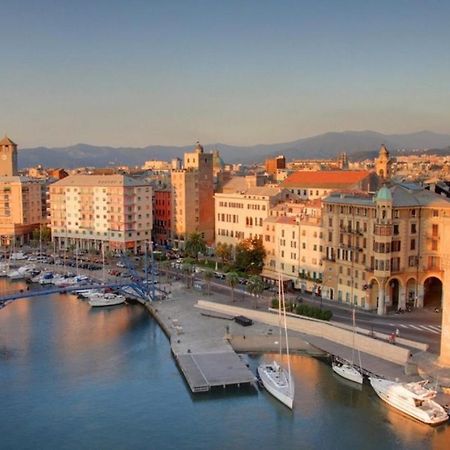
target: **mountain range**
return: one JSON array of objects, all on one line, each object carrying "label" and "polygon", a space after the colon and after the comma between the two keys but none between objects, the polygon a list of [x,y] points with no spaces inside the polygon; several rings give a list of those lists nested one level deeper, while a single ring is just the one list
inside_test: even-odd
[{"label": "mountain range", "polygon": [[[251,146],[234,146],[220,143],[204,145],[206,151],[217,149],[225,162],[250,163],[260,162],[269,157],[284,154],[288,160],[312,158],[332,158],[345,151],[351,159],[364,159],[375,155],[381,144],[385,144],[394,156],[399,152],[406,154],[418,149],[444,149],[445,154],[450,154],[450,135],[426,131],[404,134],[384,134],[372,131],[345,131],[343,132],[330,132],[311,137],[299,139],[291,142],[271,144],[263,144]],[[75,167],[94,166],[100,167],[116,165],[141,166],[146,160],[157,159],[170,160],[176,157],[182,157],[183,153],[192,150],[195,145],[181,146],[177,147],[173,146],[150,145],[142,148],[124,147],[96,146],[81,143],[72,146],[51,148],[45,147],[28,148],[20,149],[18,157],[20,167],[31,167],[40,164],[46,167],[64,167],[71,168]]]}]

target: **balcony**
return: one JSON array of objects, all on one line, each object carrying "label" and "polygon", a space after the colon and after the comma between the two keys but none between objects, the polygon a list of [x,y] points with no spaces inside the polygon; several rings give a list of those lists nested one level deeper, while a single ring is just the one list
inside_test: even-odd
[{"label": "balcony", "polygon": [[393,232],[393,228],[392,224],[376,224],[375,226],[374,235],[377,236],[389,237],[392,236]]}]

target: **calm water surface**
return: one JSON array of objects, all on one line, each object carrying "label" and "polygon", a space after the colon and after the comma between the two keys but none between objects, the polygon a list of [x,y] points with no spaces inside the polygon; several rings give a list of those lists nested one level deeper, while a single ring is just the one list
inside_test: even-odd
[{"label": "calm water surface", "polygon": [[[297,356],[292,358],[296,387],[295,409],[292,413],[265,393],[250,389],[191,395],[172,359],[167,338],[142,307],[127,305],[93,311],[86,302],[68,294],[16,301],[0,311],[0,449],[310,449],[450,449],[450,426],[431,428],[403,417],[383,404],[368,385],[359,391],[336,377],[328,366],[312,358]],[[0,292],[21,286],[0,280]],[[248,360],[252,368],[256,367],[261,357],[249,355]]]}]

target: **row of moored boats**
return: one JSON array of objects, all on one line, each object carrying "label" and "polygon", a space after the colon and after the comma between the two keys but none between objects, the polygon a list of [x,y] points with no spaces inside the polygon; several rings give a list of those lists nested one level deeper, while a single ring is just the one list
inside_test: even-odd
[{"label": "row of moored boats", "polygon": [[[388,404],[406,415],[429,425],[438,425],[449,420],[448,411],[435,401],[437,391],[428,387],[428,381],[424,380],[416,382],[402,383],[373,376],[369,376],[369,381],[377,395]],[[294,381],[291,374],[289,359],[289,350],[283,285],[279,279],[279,293],[278,297],[279,313],[280,344],[282,337],[281,331],[284,327],[287,358],[287,370],[276,362],[261,364],[257,371],[258,379],[267,391],[282,403],[292,410],[294,402]],[[333,371],[340,376],[354,383],[363,384],[364,380],[359,357],[359,367],[354,364],[355,343],[353,338],[353,350],[352,361],[336,360],[332,363]],[[353,336],[355,336],[355,313],[353,313]],[[281,356],[281,344],[280,346],[280,358]]]},{"label": "row of moored boats", "polygon": [[57,287],[73,287],[80,286],[80,290],[75,291],[80,298],[88,299],[89,304],[94,307],[119,305],[125,303],[126,299],[125,295],[104,291],[97,289],[82,288],[92,282],[87,276],[83,275],[54,273],[49,271],[42,271],[34,265],[26,265],[14,269],[10,269],[5,266],[0,266],[0,276],[7,277],[12,280],[26,280],[32,283],[36,283],[42,285],[53,285]]}]

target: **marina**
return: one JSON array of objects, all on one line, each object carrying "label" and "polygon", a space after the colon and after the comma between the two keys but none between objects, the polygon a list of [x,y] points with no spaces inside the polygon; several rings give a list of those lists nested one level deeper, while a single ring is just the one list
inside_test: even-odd
[{"label": "marina", "polygon": [[[448,425],[433,428],[405,417],[385,406],[370,386],[364,385],[361,390],[353,389],[334,375],[329,366],[317,359],[292,353],[291,358],[296,397],[292,412],[265,393],[245,386],[213,389],[208,392],[193,394],[182,378],[171,354],[170,344],[160,327],[140,305],[125,305],[112,308],[91,309],[87,303],[70,294],[54,294],[35,300],[19,300],[12,303],[0,313],[0,381],[9,388],[0,391],[2,445],[6,448],[32,448],[28,443],[45,442],[45,448],[71,449],[88,448],[148,448],[149,423],[153,430],[151,434],[152,447],[162,449],[182,448],[219,449],[233,449],[229,434],[239,430],[239,445],[245,449],[356,448],[384,450],[402,448],[417,450],[444,448],[450,438]],[[188,307],[183,319],[178,317],[180,306],[175,299],[154,306],[172,329],[179,326],[191,339],[178,343],[180,351],[187,350],[194,342],[191,326],[190,314],[199,318],[192,327],[201,326],[204,338],[197,348],[205,353],[216,347],[214,328],[221,331],[222,342],[229,324],[231,334],[264,334],[269,328],[258,323],[246,328],[227,320],[203,317],[194,306],[194,296],[188,293],[183,300]],[[259,354],[251,352],[243,356],[253,374],[261,363],[280,359],[276,352],[267,354],[261,345]],[[367,435],[383,435],[383,441],[375,440],[373,444],[367,444]],[[13,282],[16,288],[25,288],[25,283]],[[20,419],[20,429],[12,425]],[[11,284],[3,285],[4,289],[11,290]]]}]

